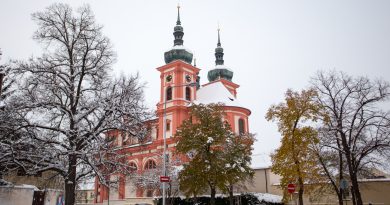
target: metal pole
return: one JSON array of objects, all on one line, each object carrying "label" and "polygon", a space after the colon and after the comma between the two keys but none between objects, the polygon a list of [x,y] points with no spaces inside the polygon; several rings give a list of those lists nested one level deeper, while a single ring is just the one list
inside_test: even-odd
[{"label": "metal pole", "polygon": [[[166,176],[166,96],[166,90],[164,89],[164,100],[163,119],[163,140],[164,144],[163,153],[163,176]],[[166,182],[162,182],[163,184],[163,194],[162,205],[166,205]],[[171,86],[172,89],[178,87],[188,86],[192,87],[196,86],[196,83],[191,83],[189,84],[177,85]],[[172,94],[174,91],[175,90],[172,90]]]},{"label": "metal pole", "polygon": [[[164,144],[163,151],[163,176],[166,176],[166,121],[165,123],[166,119],[166,90],[164,89],[164,101],[163,118],[163,140]],[[163,199],[162,204],[165,205],[166,203],[166,191],[165,186],[166,186],[165,182],[161,182],[163,183]]]}]

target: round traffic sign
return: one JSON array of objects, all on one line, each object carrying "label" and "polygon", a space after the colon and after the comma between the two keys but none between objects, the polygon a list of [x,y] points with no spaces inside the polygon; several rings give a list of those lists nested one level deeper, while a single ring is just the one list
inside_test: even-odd
[{"label": "round traffic sign", "polygon": [[288,183],[287,189],[290,194],[295,192],[295,185],[290,183],[289,185]]},{"label": "round traffic sign", "polygon": [[347,190],[349,186],[348,181],[345,179],[341,179],[340,182],[340,189]]}]

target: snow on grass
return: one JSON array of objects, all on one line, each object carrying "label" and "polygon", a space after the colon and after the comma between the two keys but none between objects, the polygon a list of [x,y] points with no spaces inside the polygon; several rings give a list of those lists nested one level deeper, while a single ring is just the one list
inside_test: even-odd
[{"label": "snow on grass", "polygon": [[276,195],[265,193],[251,193],[256,197],[257,197],[260,202],[264,201],[265,202],[278,203],[282,203],[282,198],[284,197],[277,195]]}]

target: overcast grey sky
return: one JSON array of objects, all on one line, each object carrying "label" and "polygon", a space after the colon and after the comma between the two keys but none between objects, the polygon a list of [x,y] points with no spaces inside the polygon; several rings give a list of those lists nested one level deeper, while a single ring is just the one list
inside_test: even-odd
[{"label": "overcast grey sky", "polygon": [[[253,111],[250,120],[250,131],[257,134],[257,140],[254,154],[269,153],[279,145],[280,136],[275,123],[267,122],[264,118],[266,111],[272,104],[281,102],[288,87],[297,90],[307,87],[310,78],[318,70],[336,69],[355,76],[362,75],[373,79],[380,78],[390,81],[390,1],[386,0],[346,0],[300,1],[286,0],[250,1],[216,0],[212,1],[202,0],[191,1],[181,0],[181,18],[184,29],[184,45],[194,52],[197,62],[197,66],[201,68],[201,83],[207,83],[207,71],[214,66],[214,51],[217,41],[217,24],[220,23],[222,46],[225,50],[224,63],[234,71],[233,81],[241,86],[238,90],[238,97],[244,106]],[[145,93],[147,104],[154,109],[159,97],[159,74],[156,68],[164,64],[163,53],[173,46],[173,30],[176,20],[176,10],[177,0],[101,1],[71,0],[66,2],[75,7],[88,3],[95,14],[98,23],[104,26],[103,33],[111,39],[119,59],[113,68],[116,73],[139,73],[143,81],[147,82]],[[0,0],[0,47],[3,52],[2,64],[9,59],[26,59],[32,55],[39,56],[41,52],[41,46],[32,40],[32,35],[37,27],[31,19],[31,13],[42,10],[51,4],[59,1],[45,0],[24,1],[18,0]],[[261,166],[260,162],[256,165]]]}]

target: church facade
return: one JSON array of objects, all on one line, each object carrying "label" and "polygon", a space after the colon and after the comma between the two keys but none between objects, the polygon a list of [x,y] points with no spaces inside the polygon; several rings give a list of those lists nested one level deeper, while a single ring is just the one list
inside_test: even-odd
[{"label": "church facade", "polygon": [[[224,120],[228,121],[233,131],[238,134],[249,132],[249,124],[248,117],[252,114],[250,110],[240,105],[237,96],[237,90],[240,86],[233,82],[233,71],[224,65],[224,51],[221,45],[219,29],[218,30],[218,37],[217,46],[215,50],[215,67],[208,71],[208,83],[200,85],[199,73],[202,70],[192,63],[193,59],[193,54],[183,44],[184,31],[180,19],[180,7],[178,7],[178,12],[177,21],[173,31],[174,39],[174,46],[168,51],[164,53],[165,65],[157,68],[155,73],[160,75],[160,98],[156,110],[156,118],[145,123],[151,128],[151,133],[146,142],[141,143],[136,139],[129,138],[125,136],[121,136],[119,132],[111,132],[107,134],[116,137],[117,144],[122,152],[132,154],[128,158],[129,162],[134,168],[137,173],[141,173],[147,170],[156,169],[162,162],[162,156],[164,148],[164,135],[166,138],[166,147],[168,158],[173,160],[175,158],[182,162],[188,161],[188,156],[175,156],[174,152],[175,148],[175,142],[173,138],[177,129],[185,119],[189,117],[189,107],[192,103],[196,104],[223,103],[226,116]],[[98,180],[95,180],[95,203],[101,203],[109,199],[123,201],[127,199],[146,199],[146,198],[161,195],[155,190],[148,190],[144,188],[134,186],[134,184],[122,177],[119,181],[119,187],[114,191],[110,191],[104,186],[99,184]]]}]

